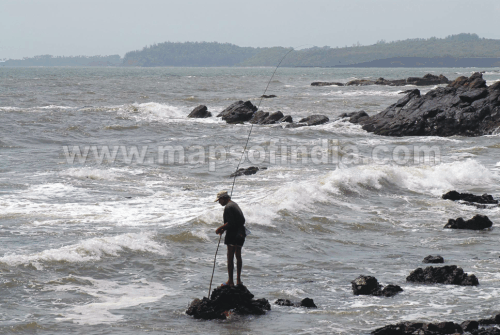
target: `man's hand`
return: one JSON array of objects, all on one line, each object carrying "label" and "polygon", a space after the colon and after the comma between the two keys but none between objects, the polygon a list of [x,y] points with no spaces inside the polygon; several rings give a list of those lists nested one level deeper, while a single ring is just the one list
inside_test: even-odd
[{"label": "man's hand", "polygon": [[221,227],[217,228],[215,232],[217,233],[215,234],[221,235],[224,231],[224,229],[222,225]]}]

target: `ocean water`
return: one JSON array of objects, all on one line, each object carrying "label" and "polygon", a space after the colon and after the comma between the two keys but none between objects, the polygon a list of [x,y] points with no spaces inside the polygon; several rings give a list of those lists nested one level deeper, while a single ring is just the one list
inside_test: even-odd
[{"label": "ocean water", "polygon": [[[347,81],[357,78],[403,78],[433,73],[453,79],[483,69],[363,69],[279,68],[266,93],[278,96],[261,102],[262,111],[281,111],[297,120],[312,114],[326,114],[332,121],[320,126],[289,129],[273,126],[254,126],[243,166],[267,167],[254,175],[237,178],[232,197],[243,209],[251,233],[243,249],[243,282],[257,298],[302,300],[306,296],[315,300],[317,310],[276,306],[264,316],[232,317],[225,321],[196,321],[184,313],[190,301],[207,295],[218,238],[214,231],[222,222],[222,207],[213,201],[218,190],[231,190],[231,174],[236,168],[251,125],[228,125],[218,118],[188,119],[186,114],[202,103],[215,115],[236,100],[250,100],[257,105],[275,68],[0,68],[0,330],[1,334],[136,334],[140,333],[271,334],[367,334],[373,329],[401,321],[456,321],[484,318],[499,313],[498,298],[500,292],[499,207],[481,209],[440,199],[447,190],[500,196],[500,137],[379,137],[338,118],[341,113],[363,110],[372,115],[398,100],[408,87],[310,87],[311,81]],[[406,275],[422,265],[424,256],[440,254],[448,265],[457,265],[479,277],[479,287],[406,284]],[[405,291],[392,298],[353,296],[350,282],[361,274],[375,276],[382,285],[399,284]],[[494,222],[493,229],[484,231],[458,231],[442,229],[449,218],[468,217],[484,213]],[[225,246],[221,246],[216,262],[215,286],[227,280]],[[490,69],[483,75],[489,84],[500,80],[500,69]],[[423,94],[434,87],[420,87]]]}]

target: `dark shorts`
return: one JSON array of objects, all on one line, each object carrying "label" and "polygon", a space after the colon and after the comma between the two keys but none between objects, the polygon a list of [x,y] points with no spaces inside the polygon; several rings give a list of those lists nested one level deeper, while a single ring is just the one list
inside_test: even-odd
[{"label": "dark shorts", "polygon": [[245,241],[245,237],[241,236],[243,235],[231,234],[226,234],[224,242],[226,245],[233,246],[237,246],[242,247]]}]

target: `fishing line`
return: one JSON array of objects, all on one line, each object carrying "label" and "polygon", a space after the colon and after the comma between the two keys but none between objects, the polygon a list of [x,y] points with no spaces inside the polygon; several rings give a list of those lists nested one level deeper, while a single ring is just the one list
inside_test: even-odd
[{"label": "fishing line", "polygon": [[[238,170],[243,158],[246,151],[253,128],[254,124],[252,124],[247,138],[246,143],[237,165],[235,172],[231,190],[230,197],[232,197],[232,195],[237,175],[236,173]],[[293,48],[287,52],[281,59],[275,69],[261,97],[257,107],[257,112],[259,109],[262,101],[275,74],[282,62],[288,54],[296,49]],[[208,295],[208,299],[210,299],[210,293],[215,269],[216,259],[221,240],[222,234],[220,234],[219,240],[214,259],[214,263],[213,267],[212,276],[210,282]],[[303,44],[297,48],[304,46]]]}]

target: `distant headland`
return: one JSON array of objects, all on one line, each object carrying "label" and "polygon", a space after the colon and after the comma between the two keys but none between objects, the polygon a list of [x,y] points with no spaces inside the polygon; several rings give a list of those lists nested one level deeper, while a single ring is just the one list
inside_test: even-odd
[{"label": "distant headland", "polygon": [[[500,40],[480,38],[477,34],[462,33],[457,35],[451,35],[445,38],[411,39],[389,42],[381,40],[372,45],[364,46],[357,44],[350,47],[313,47],[292,52],[282,62],[281,67],[500,67]],[[204,67],[241,66],[246,67],[275,66],[290,48],[280,47],[261,48],[243,47],[228,43],[208,42],[165,42],[144,47],[142,50],[129,51],[122,59],[119,55],[105,56],[75,56],[69,57],[45,55],[17,60],[8,60],[0,62],[0,66],[10,67],[27,66],[92,66],[159,67],[169,66],[188,67]]]}]

